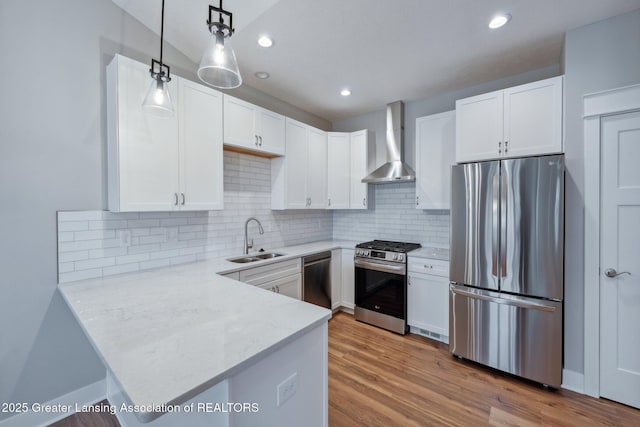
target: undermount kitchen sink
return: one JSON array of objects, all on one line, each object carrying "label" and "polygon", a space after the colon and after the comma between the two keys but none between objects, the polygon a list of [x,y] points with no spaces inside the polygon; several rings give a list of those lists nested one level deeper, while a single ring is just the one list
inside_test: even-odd
[{"label": "undermount kitchen sink", "polygon": [[279,257],[285,255],[281,253],[269,252],[264,252],[266,253],[261,253],[249,255],[227,259],[228,261],[236,263],[248,263],[268,259]]}]

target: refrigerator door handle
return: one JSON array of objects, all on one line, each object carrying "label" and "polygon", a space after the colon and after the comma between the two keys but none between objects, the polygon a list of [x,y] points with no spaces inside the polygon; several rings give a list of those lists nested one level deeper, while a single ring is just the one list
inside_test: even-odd
[{"label": "refrigerator door handle", "polygon": [[492,203],[492,276],[498,276],[498,251],[499,229],[499,216],[500,198],[499,172],[493,176]]},{"label": "refrigerator door handle", "polygon": [[487,301],[498,304],[508,305],[526,309],[531,309],[550,312],[554,312],[556,308],[552,306],[519,300],[502,298],[471,292],[465,291],[452,285],[450,289],[452,294],[464,296],[469,298]]},{"label": "refrigerator door handle", "polygon": [[506,258],[507,250],[507,223],[508,191],[508,178],[503,167],[501,171],[500,200],[500,261],[501,277],[507,277],[507,262]]}]

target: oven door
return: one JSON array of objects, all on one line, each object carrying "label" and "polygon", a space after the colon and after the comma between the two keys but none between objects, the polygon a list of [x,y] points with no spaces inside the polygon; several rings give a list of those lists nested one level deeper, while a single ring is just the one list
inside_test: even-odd
[{"label": "oven door", "polygon": [[391,263],[382,261],[373,261],[361,259],[355,257],[355,306],[406,320],[406,264]]}]

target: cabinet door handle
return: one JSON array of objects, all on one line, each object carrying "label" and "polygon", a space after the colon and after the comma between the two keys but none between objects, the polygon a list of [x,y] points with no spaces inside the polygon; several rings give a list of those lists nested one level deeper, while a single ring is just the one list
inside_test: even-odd
[{"label": "cabinet door handle", "polygon": [[257,137],[259,138],[259,146],[262,146],[262,136]]},{"label": "cabinet door handle", "polygon": [[507,153],[508,151],[508,141],[505,141],[504,144],[504,152]]},{"label": "cabinet door handle", "polygon": [[331,200],[332,199],[328,198],[328,205],[330,208],[331,204]]},{"label": "cabinet door handle", "polygon": [[258,146],[258,135],[254,135],[255,139],[255,145]]},{"label": "cabinet door handle", "polygon": [[181,205],[183,205],[184,207],[186,200],[185,195],[184,193],[180,193],[181,195]]},{"label": "cabinet door handle", "polygon": [[174,193],[174,205],[178,207],[179,199],[178,193]]},{"label": "cabinet door handle", "polygon": [[310,197],[308,200],[308,206],[311,206],[312,202],[312,200]]},{"label": "cabinet door handle", "polygon": [[280,293],[279,286],[280,285],[276,285],[275,288],[276,288],[276,292],[279,293]]},{"label": "cabinet door handle", "polygon": [[363,198],[363,206],[366,206],[366,198]]},{"label": "cabinet door handle", "polygon": [[419,196],[416,196],[416,206],[419,206]]}]

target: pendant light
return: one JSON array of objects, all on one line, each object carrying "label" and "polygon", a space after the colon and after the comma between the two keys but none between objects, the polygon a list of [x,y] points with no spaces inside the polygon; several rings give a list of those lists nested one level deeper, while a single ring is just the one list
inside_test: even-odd
[{"label": "pendant light", "polygon": [[[222,7],[222,0],[220,0],[219,7],[209,5],[209,18],[207,23],[211,36],[207,47],[204,53],[197,73],[199,78],[205,83],[214,87],[222,89],[230,89],[238,87],[242,84],[242,78],[240,74],[235,54],[229,40],[235,31],[232,24],[232,13],[225,11]],[[229,25],[225,24],[223,15],[228,16],[229,21]],[[218,21],[214,21],[213,16],[214,13],[218,13]]]},{"label": "pendant light", "polygon": [[168,88],[168,84],[171,80],[170,73],[170,67],[163,63],[163,41],[164,19],[164,0],[162,0],[161,24],[160,55],[160,62],[152,58],[150,72],[152,81],[142,106],[148,111],[154,114],[162,116],[170,116],[174,114],[174,110]]}]

